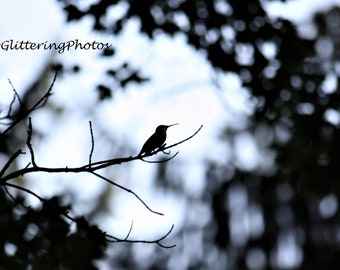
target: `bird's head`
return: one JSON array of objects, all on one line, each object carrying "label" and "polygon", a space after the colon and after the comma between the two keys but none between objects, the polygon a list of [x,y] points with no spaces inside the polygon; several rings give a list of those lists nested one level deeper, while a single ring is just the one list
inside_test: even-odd
[{"label": "bird's head", "polygon": [[168,128],[172,126],[179,124],[177,122],[176,124],[168,125],[160,125],[157,127],[155,132],[157,133],[158,132],[166,132],[167,128]]}]

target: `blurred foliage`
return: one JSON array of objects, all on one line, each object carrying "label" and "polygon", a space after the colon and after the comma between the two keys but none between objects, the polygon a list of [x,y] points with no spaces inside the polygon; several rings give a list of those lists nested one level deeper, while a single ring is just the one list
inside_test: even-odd
[{"label": "blurred foliage", "polygon": [[[258,0],[216,0],[182,1],[178,0],[116,1],[101,0],[80,9],[75,1],[63,0],[62,4],[68,21],[76,21],[87,15],[94,18],[93,30],[118,35],[131,18],[138,18],[141,23],[140,32],[154,39],[160,31],[172,35],[179,33],[186,35],[188,44],[204,53],[214,69],[238,74],[245,86],[257,100],[256,111],[248,128],[260,145],[265,139],[267,147],[276,151],[276,165],[270,172],[264,173],[258,170],[246,171],[233,165],[223,166],[211,163],[207,165],[205,190],[200,199],[188,197],[188,216],[196,214],[200,217],[188,219],[179,233],[172,236],[179,247],[174,250],[158,250],[150,255],[148,261],[140,262],[133,255],[133,250],[127,247],[108,261],[118,269],[172,269],[172,265],[179,269],[337,269],[340,263],[340,251],[339,228],[340,223],[339,198],[340,138],[339,134],[340,116],[339,66],[340,62],[339,30],[340,8],[334,8],[324,14],[317,14],[314,19],[316,30],[315,37],[306,39],[300,36],[292,23],[283,19],[273,19],[268,16]],[[101,256],[101,252],[90,253],[91,239],[86,239],[77,231],[68,234],[69,230],[61,218],[47,216],[38,210],[36,215],[42,216],[24,223],[35,210],[26,210],[20,214],[12,212],[18,207],[1,195],[1,216],[2,238],[2,251],[0,262],[19,263],[29,259],[43,264],[65,255],[72,248],[72,255],[85,254],[82,263]],[[121,69],[127,69],[124,63],[119,69],[107,71],[109,76],[114,76],[124,86],[131,80],[141,84],[146,79],[131,67],[121,77],[117,75]],[[31,222],[37,227],[40,238],[39,247],[28,246],[25,256],[21,256],[21,246],[30,245],[32,241],[24,237],[24,233]],[[105,18],[109,8],[124,2],[127,8],[118,19]],[[110,98],[113,94],[110,86],[98,85],[100,99]],[[12,257],[5,250],[5,246],[14,242],[19,256]],[[66,269],[88,269],[71,265],[70,259],[63,258]],[[166,173],[167,167],[160,169],[160,178],[171,181]],[[226,130],[225,139],[237,136],[237,132]],[[51,229],[62,235],[52,242]],[[51,227],[46,226],[53,218],[56,222]],[[114,51],[103,56],[114,57]],[[204,216],[208,222],[199,222]]]},{"label": "blurred foliage", "polygon": [[69,210],[68,206],[61,206],[60,198],[54,197],[45,201],[39,209],[24,206],[24,201],[21,197],[14,201],[5,197],[4,191],[1,191],[0,198],[0,229],[1,233],[0,238],[0,269],[89,269],[97,269],[93,260],[103,257],[107,242],[103,233],[92,233],[96,231],[100,232],[97,227],[89,225],[85,219],[80,218],[76,221],[77,227],[71,230],[69,222],[65,220],[64,214]]}]

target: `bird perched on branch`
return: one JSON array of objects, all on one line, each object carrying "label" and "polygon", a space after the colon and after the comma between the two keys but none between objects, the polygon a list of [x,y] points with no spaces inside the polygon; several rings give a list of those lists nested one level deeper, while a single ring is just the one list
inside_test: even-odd
[{"label": "bird perched on branch", "polygon": [[156,129],[154,133],[144,144],[138,156],[140,156],[144,154],[147,155],[151,154],[152,152],[153,151],[161,147],[162,147],[165,142],[166,138],[166,132],[168,128],[172,126],[177,125],[177,122],[176,124],[168,125],[159,125]]}]

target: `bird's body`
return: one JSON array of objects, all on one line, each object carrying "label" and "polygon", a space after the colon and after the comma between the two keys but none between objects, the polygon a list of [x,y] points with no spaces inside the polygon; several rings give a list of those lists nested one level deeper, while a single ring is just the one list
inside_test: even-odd
[{"label": "bird's body", "polygon": [[161,125],[157,127],[154,133],[144,144],[139,154],[139,156],[143,154],[146,155],[153,153],[151,152],[161,147],[165,142],[166,138],[166,134],[167,128],[177,124],[172,124],[174,125]]}]

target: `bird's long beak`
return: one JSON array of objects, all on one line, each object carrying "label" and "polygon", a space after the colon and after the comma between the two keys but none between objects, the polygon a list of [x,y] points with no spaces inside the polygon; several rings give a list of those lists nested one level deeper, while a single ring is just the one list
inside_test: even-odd
[{"label": "bird's long beak", "polygon": [[178,125],[178,123],[170,125],[166,126],[168,127],[172,127],[170,126]]}]

